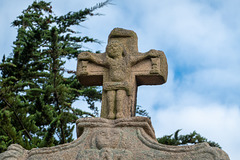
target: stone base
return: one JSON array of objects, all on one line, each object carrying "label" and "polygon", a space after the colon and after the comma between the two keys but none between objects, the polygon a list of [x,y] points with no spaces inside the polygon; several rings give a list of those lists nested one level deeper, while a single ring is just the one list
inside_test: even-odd
[{"label": "stone base", "polygon": [[10,146],[6,152],[0,154],[0,160],[4,159],[33,160],[85,160],[95,160],[99,159],[114,160],[144,159],[165,160],[229,160],[228,155],[220,149],[215,147],[210,147],[207,143],[203,143],[195,145],[183,146],[171,146],[160,144],[157,142],[153,128],[149,119],[145,117],[131,117],[133,118],[111,120],[100,118],[84,118],[77,120],[77,134],[79,138],[71,143],[60,145],[59,146],[28,150],[23,149],[21,146],[14,144]]}]

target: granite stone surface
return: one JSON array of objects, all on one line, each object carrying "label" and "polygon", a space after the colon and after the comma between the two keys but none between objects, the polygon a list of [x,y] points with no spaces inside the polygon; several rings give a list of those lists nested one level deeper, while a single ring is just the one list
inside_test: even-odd
[{"label": "granite stone surface", "polygon": [[106,48],[106,52],[102,54],[97,54],[88,52],[84,52],[78,55],[77,74],[78,79],[82,85],[92,86],[99,85],[103,86],[102,100],[101,117],[95,118],[81,118],[76,121],[78,139],[70,143],[65,144],[52,147],[38,148],[26,150],[16,143],[9,146],[7,151],[0,154],[0,160],[139,160],[143,159],[156,160],[229,160],[228,155],[222,150],[218,148],[209,146],[207,142],[194,145],[178,146],[163,145],[158,143],[150,120],[146,117],[135,117],[136,107],[137,87],[141,85],[159,85],[165,83],[167,80],[168,69],[167,62],[165,55],[162,51],[151,50],[146,53],[142,53],[138,52],[137,39],[136,33],[132,31],[119,28],[113,29],[108,38],[108,44]]}]

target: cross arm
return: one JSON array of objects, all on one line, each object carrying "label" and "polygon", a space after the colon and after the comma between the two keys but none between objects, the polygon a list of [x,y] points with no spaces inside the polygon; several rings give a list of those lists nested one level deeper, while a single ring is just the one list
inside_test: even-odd
[{"label": "cross arm", "polygon": [[106,67],[106,63],[100,54],[93,53],[89,52],[83,52],[78,55],[78,60],[83,61],[89,61],[105,67]]},{"label": "cross arm", "polygon": [[165,55],[164,52],[156,50],[150,50],[143,56],[136,60],[142,59],[139,61],[132,68],[133,73],[136,77],[138,87],[140,85],[159,85],[164,83],[167,81],[168,69],[167,60]]},{"label": "cross arm", "polygon": [[89,86],[101,86],[103,82],[103,75],[107,66],[106,67],[105,58],[105,54],[98,54],[87,52],[83,52],[78,55],[77,73],[76,74],[79,81],[82,85]]},{"label": "cross arm", "polygon": [[161,51],[155,50],[151,49],[153,50],[151,50],[146,53],[138,53],[136,56],[132,57],[131,61],[131,65],[133,66],[142,61],[146,59],[155,58],[157,58],[161,56],[161,54],[165,54]]}]

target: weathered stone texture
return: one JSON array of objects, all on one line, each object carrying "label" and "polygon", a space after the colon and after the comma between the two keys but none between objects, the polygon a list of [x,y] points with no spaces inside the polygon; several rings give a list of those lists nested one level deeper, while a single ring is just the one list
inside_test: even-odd
[{"label": "weathered stone texture", "polygon": [[146,53],[142,53],[138,52],[137,39],[136,33],[132,31],[119,28],[115,28],[110,34],[108,40],[108,44],[106,48],[106,52],[102,54],[97,54],[86,52],[81,53],[78,57],[77,74],[79,80],[81,84],[89,86],[96,85],[102,85],[103,89],[102,100],[101,117],[110,119],[134,117],[135,115],[137,90],[137,86],[144,85],[157,85],[165,83],[167,79],[167,61],[165,55],[162,51],[151,50]]},{"label": "weathered stone texture", "polygon": [[163,160],[227,160],[229,159],[226,153],[218,148],[211,147],[206,143],[188,146],[169,146],[161,144],[157,142],[150,120],[145,117],[131,117],[133,118],[111,120],[100,118],[82,118],[77,121],[78,139],[70,143],[53,147],[37,149],[33,149],[29,151],[25,150],[20,146],[15,144],[10,146],[7,152],[0,155],[0,160],[16,160],[14,159],[23,160],[75,160],[115,160],[131,160],[129,159],[138,160],[142,159]]},{"label": "weathered stone texture", "polygon": [[10,146],[6,152],[0,154],[0,160],[99,160],[139,160],[143,159],[160,160],[229,160],[228,155],[219,148],[211,147],[206,143],[187,146],[171,146],[160,144],[157,142],[153,128],[149,119],[145,117],[135,117],[135,113],[137,86],[142,85],[156,85],[165,83],[167,79],[167,61],[163,51],[151,50],[146,53],[139,53],[137,46],[137,35],[132,31],[119,28],[115,28],[110,34],[108,40],[108,44],[106,48],[106,52],[102,54],[95,54],[87,52],[82,53],[78,56],[77,75],[81,84],[90,86],[95,85],[102,85],[103,87],[101,118],[82,118],[76,121],[78,139],[70,143],[52,147],[28,150],[23,149],[20,145],[14,144]]}]

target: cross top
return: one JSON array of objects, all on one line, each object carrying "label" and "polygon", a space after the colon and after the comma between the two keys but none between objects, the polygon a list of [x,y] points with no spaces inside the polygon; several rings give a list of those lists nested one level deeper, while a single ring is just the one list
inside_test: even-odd
[{"label": "cross top", "polygon": [[138,39],[136,33],[130,30],[127,30],[119,28],[116,28],[112,30],[108,38],[108,44],[113,43],[111,42],[115,42],[119,43],[120,42],[123,46],[127,53],[132,54],[137,54],[138,52]]},{"label": "cross top", "polygon": [[126,118],[135,116],[136,108],[137,86],[144,85],[159,85],[165,83],[167,79],[168,70],[166,57],[162,51],[151,50],[146,53],[142,53],[138,52],[137,39],[136,33],[130,30],[127,30],[120,28],[113,29],[108,38],[108,44],[106,48],[106,52],[102,54],[98,54],[87,52],[80,53],[78,57],[77,72],[77,76],[80,83],[87,86],[103,86],[102,99],[101,117],[111,119]]}]

